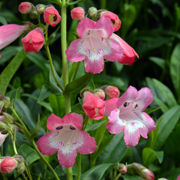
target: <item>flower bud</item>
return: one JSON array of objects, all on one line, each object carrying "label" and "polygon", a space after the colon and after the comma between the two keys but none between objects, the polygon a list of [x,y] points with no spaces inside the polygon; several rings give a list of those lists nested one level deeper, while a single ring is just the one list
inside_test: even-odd
[{"label": "flower bud", "polygon": [[84,13],[85,15],[84,9],[81,7],[77,7],[72,10],[71,11],[71,15],[72,19],[76,20],[80,20],[84,18]]},{"label": "flower bud", "polygon": [[5,134],[5,135],[0,132],[0,147],[2,145],[8,135],[9,134]]},{"label": "flower bud", "polygon": [[28,2],[22,2],[19,6],[19,11],[23,14],[29,14],[32,10],[34,7],[34,5],[32,3]]},{"label": "flower bud", "polygon": [[21,174],[25,171],[26,167],[23,161],[22,163],[18,164],[17,168],[16,169],[17,173]]},{"label": "flower bud", "polygon": [[93,90],[91,89],[85,88],[81,90],[80,93],[80,97],[82,97],[83,98],[86,92],[89,92],[93,93]]},{"label": "flower bud", "polygon": [[14,119],[11,115],[5,112],[3,112],[3,114],[5,117],[3,121],[7,123],[13,123]]},{"label": "flower bud", "polygon": [[88,9],[88,13],[90,17],[96,17],[97,16],[97,12],[98,12],[96,8],[95,7],[91,7]]},{"label": "flower bud", "polygon": [[120,92],[118,88],[114,86],[109,86],[105,88],[105,92],[106,96],[108,96],[110,98],[118,98],[120,94]]},{"label": "flower bud", "polygon": [[53,27],[54,27],[60,22],[61,18],[61,17],[56,9],[52,6],[51,6],[47,8],[46,8],[44,12],[44,21]]},{"label": "flower bud", "polygon": [[114,30],[114,32],[120,29],[121,25],[121,22],[118,16],[115,14],[109,11],[103,11],[99,13],[100,17],[104,16],[110,19],[112,23]]},{"label": "flower bud", "polygon": [[7,126],[4,122],[0,121],[0,131],[2,131],[6,129],[7,127]]},{"label": "flower bud", "polygon": [[36,10],[32,10],[34,11],[31,11],[30,16],[31,19],[36,19],[38,16],[38,14]]},{"label": "flower bud", "polygon": [[24,48],[26,52],[38,52],[42,47],[44,43],[44,39],[43,30],[42,32],[41,28],[37,28],[31,31],[23,38],[21,40],[23,44]]},{"label": "flower bud", "polygon": [[105,96],[105,92],[101,89],[95,89],[94,92],[94,94],[100,98],[100,99],[104,100]]},{"label": "flower bud", "polygon": [[4,159],[0,164],[0,171],[2,175],[8,174],[9,173],[14,170],[17,166],[18,165],[17,161],[13,158],[12,157],[8,157]]},{"label": "flower bud", "polygon": [[[160,179],[156,179],[159,180],[169,180],[165,178],[158,178]],[[180,180],[180,179],[176,179],[179,180]]]},{"label": "flower bud", "polygon": [[42,4],[38,4],[36,7],[36,12],[37,10],[38,14],[42,14],[44,11],[46,7],[46,6]]},{"label": "flower bud", "polygon": [[4,94],[0,93],[0,101],[4,99],[5,98]]},{"label": "flower bud", "polygon": [[118,167],[118,169],[121,174],[125,174],[127,171],[127,167],[123,164],[119,164]]}]

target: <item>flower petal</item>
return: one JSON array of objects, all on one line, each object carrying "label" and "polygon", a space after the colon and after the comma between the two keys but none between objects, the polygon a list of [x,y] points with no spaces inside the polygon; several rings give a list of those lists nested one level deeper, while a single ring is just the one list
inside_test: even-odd
[{"label": "flower petal", "polygon": [[72,167],[74,165],[76,156],[77,156],[77,154],[76,150],[75,150],[70,153],[71,152],[67,153],[63,153],[60,149],[58,152],[58,158],[59,162],[61,165],[62,166],[68,168]]},{"label": "flower petal", "polygon": [[104,16],[100,18],[96,23],[96,29],[101,29],[102,31],[102,36],[103,38],[107,38],[111,36],[113,34],[114,28],[113,27],[110,19]]},{"label": "flower petal", "polygon": [[77,33],[81,39],[82,37],[85,31],[86,32],[88,30],[94,29],[96,25],[96,22],[91,20],[90,19],[86,17],[87,18],[82,19],[79,23],[77,27]]},{"label": "flower petal", "polygon": [[103,113],[107,116],[109,116],[112,110],[116,109],[117,107],[117,102],[119,98],[111,98],[113,99],[109,99],[104,102],[106,102],[105,107],[105,113]]},{"label": "flower petal", "polygon": [[148,128],[148,132],[149,134],[151,130],[155,130],[156,128],[156,123],[155,122],[147,113],[143,112],[143,114],[145,121],[142,123],[146,125],[145,126]]},{"label": "flower petal", "polygon": [[2,134],[0,131],[0,148],[1,146],[5,140],[6,138],[9,134]]},{"label": "flower petal", "polygon": [[54,114],[52,114],[48,117],[47,122],[47,128],[51,131],[53,131],[58,125],[62,125],[63,123],[62,119]]},{"label": "flower petal", "polygon": [[103,71],[104,67],[104,60],[102,56],[103,55],[99,55],[98,57],[97,53],[95,56],[95,54],[93,55],[92,56],[88,58],[86,55],[84,63],[85,67],[85,70],[88,72],[90,72],[94,74],[101,73]]},{"label": "flower petal", "polygon": [[81,131],[81,135],[83,138],[83,142],[84,142],[81,146],[77,148],[77,151],[82,154],[88,154],[93,153],[96,149],[97,148],[95,139],[92,137],[90,137],[88,133],[84,131]]},{"label": "flower petal", "polygon": [[57,149],[52,146],[52,138],[54,134],[51,132],[49,133],[48,133],[41,137],[37,142],[37,146],[39,150],[40,150],[42,154],[47,156],[50,155],[55,154],[57,151]]},{"label": "flower petal", "polygon": [[81,53],[79,48],[81,48],[83,41],[84,40],[78,39],[77,39],[73,41],[68,48],[65,53],[66,53],[67,59],[68,60],[72,62],[76,62],[81,61],[85,58],[85,55]]}]

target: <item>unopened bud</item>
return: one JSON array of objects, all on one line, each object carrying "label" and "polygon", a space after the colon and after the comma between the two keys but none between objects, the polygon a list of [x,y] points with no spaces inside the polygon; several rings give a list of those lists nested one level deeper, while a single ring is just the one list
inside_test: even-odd
[{"label": "unopened bud", "polygon": [[17,173],[21,174],[25,171],[26,167],[23,161],[22,163],[18,164],[17,168],[16,169]]},{"label": "unopened bud", "polygon": [[84,13],[85,15],[84,9],[81,7],[77,7],[72,10],[71,11],[71,15],[72,19],[76,20],[80,20],[84,18]]},{"label": "unopened bud", "polygon": [[42,4],[38,4],[36,7],[36,12],[37,10],[38,14],[42,14],[44,11],[46,7],[46,6]]},{"label": "unopened bud", "polygon": [[7,125],[1,121],[0,122],[0,131],[2,131],[6,129],[7,127]]},{"label": "unopened bud", "polygon": [[19,11],[23,14],[28,14],[34,9],[34,5],[32,3],[28,2],[22,2],[19,6]]},{"label": "unopened bud", "polygon": [[108,96],[110,98],[118,98],[120,94],[120,92],[118,88],[114,86],[109,86],[105,88],[105,92],[106,96]]},{"label": "unopened bud", "polygon": [[36,10],[32,10],[34,11],[31,11],[30,16],[31,19],[36,19],[38,16],[38,14]]},{"label": "unopened bud", "polygon": [[4,159],[0,164],[0,171],[2,175],[8,174],[9,173],[14,170],[17,166],[18,165],[17,161],[13,158],[12,157],[8,157]]},{"label": "unopened bud", "polygon": [[[160,179],[156,179],[159,180],[169,180],[165,178],[158,178]],[[176,179],[179,180],[180,180],[180,179]]]},{"label": "unopened bud", "polygon": [[17,161],[19,162],[17,163],[21,163],[24,162],[24,158],[20,155],[14,155],[13,158]]},{"label": "unopened bud", "polygon": [[94,92],[94,94],[98,96],[100,99],[104,100],[105,96],[105,92],[101,89],[95,89]]},{"label": "unopened bud", "polygon": [[84,88],[84,89],[80,91],[80,97],[82,97],[83,98],[85,94],[85,92],[88,92],[93,93],[93,90],[86,88]]},{"label": "unopened bud", "polygon": [[11,115],[5,112],[3,112],[3,114],[5,117],[5,119],[3,121],[7,123],[13,123],[14,119]]},{"label": "unopened bud", "polygon": [[127,167],[123,164],[119,164],[118,167],[118,169],[121,174],[125,174],[127,171]]},{"label": "unopened bud", "polygon": [[4,107],[7,108],[11,105],[10,98],[9,97],[5,97],[3,101],[4,103]]},{"label": "unopened bud", "polygon": [[88,9],[88,13],[90,17],[96,17],[97,16],[97,12],[98,12],[96,8],[95,7],[91,7]]},{"label": "unopened bud", "polygon": [[0,93],[0,101],[4,99],[5,98],[4,94]]}]

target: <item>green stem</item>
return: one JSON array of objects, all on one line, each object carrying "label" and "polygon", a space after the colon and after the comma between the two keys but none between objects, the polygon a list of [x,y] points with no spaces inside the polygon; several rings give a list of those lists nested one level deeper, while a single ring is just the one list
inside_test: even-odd
[{"label": "green stem", "polygon": [[60,180],[60,179],[57,175],[53,168],[52,167],[46,160],[38,149],[34,141],[35,140],[32,140],[30,141],[32,145],[38,154],[41,158],[51,171],[54,175],[56,179],[56,180]]},{"label": "green stem", "polygon": [[77,180],[80,180],[81,172],[81,155],[82,154],[78,153],[78,173]]},{"label": "green stem", "polygon": [[7,180],[9,179],[5,176],[7,175],[3,175],[3,180]]},{"label": "green stem", "polygon": [[121,175],[121,173],[119,173],[115,180],[119,180],[118,179]]},{"label": "green stem", "polygon": [[52,73],[54,78],[56,82],[58,87],[63,91],[64,91],[64,90],[60,83],[59,82],[56,77],[55,71],[52,60],[50,52],[49,47],[48,45],[44,45],[46,51],[49,61]]},{"label": "green stem", "polygon": [[100,6],[101,8],[99,9],[106,9],[106,0],[101,0],[100,3],[101,3]]},{"label": "green stem", "polygon": [[[66,56],[65,52],[67,48],[67,13],[66,0],[62,0],[61,11],[61,39],[62,61],[63,72],[62,75],[63,75],[64,87],[69,83],[68,70],[68,61],[66,60]],[[70,95],[65,95],[65,113],[67,114],[71,112],[71,104]],[[72,169],[73,168],[67,168],[67,180],[73,180]]]},{"label": "green stem", "polygon": [[25,175],[26,174],[22,173],[23,178],[26,180],[28,180]]}]

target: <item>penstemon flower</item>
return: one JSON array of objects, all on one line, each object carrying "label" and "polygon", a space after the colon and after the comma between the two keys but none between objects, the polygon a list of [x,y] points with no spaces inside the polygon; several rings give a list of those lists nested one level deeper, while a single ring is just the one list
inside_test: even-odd
[{"label": "penstemon flower", "polygon": [[[122,132],[124,129],[124,139],[127,146],[135,146],[137,145],[140,138],[140,135],[145,138],[147,138],[147,134],[152,130],[156,129],[156,124],[150,116],[144,112],[143,112],[147,107],[153,100],[153,95],[150,89],[146,88],[142,88],[141,90],[137,91],[135,87],[130,86],[123,96],[122,95],[119,99],[117,98],[111,99],[106,101],[106,109],[105,114],[108,115],[109,122],[106,126],[107,129],[110,133],[115,134]],[[114,106],[112,107],[113,102]],[[115,108],[114,110],[112,109]]]},{"label": "penstemon flower", "polygon": [[84,131],[81,130],[82,128],[83,119],[81,115],[74,113],[73,113],[65,115],[62,119],[53,114],[48,118],[47,123],[47,127],[51,132],[47,134],[46,134],[37,141],[37,145],[39,150],[45,155],[51,155],[57,152],[58,150],[58,158],[59,162],[63,167],[67,167],[68,168],[73,166],[77,153],[77,151],[82,154],[88,154],[93,153],[96,149],[97,148],[96,143],[93,137],[90,137],[88,133]]},{"label": "penstemon flower", "polygon": [[77,28],[77,32],[80,38],[73,41],[70,45],[66,51],[67,59],[68,60],[72,62],[76,62],[81,61],[84,59],[85,69],[88,72],[94,73],[94,74],[102,72],[104,68],[104,59],[114,62],[119,61],[122,57],[123,52],[122,48],[118,42],[112,38],[108,38],[113,34],[113,27],[109,18],[102,16],[104,17],[100,18],[97,22],[91,20],[87,18],[82,19],[79,23]]}]

